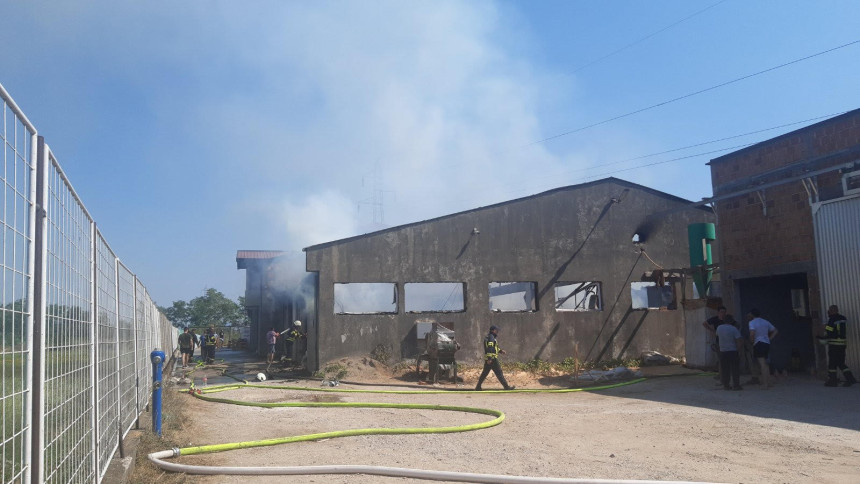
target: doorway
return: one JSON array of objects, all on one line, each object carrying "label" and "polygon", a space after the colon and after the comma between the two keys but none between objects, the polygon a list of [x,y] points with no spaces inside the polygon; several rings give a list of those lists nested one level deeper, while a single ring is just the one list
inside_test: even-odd
[{"label": "doorway", "polygon": [[[772,342],[770,352],[770,363],[773,371],[806,372],[815,366],[815,355],[812,326],[808,301],[808,286],[806,273],[791,274],[736,280],[740,299],[741,319],[752,308],[758,308],[763,318],[771,322],[777,329],[779,334]],[[742,328],[745,338],[748,338],[748,325],[743,323]]]}]

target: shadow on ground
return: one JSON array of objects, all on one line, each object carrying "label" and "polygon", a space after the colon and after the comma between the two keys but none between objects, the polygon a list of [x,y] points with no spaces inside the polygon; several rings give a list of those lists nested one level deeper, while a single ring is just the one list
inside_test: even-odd
[{"label": "shadow on ground", "polygon": [[[711,374],[692,374],[684,376],[677,375],[662,377],[652,377],[642,383],[613,389],[609,391],[613,397],[645,400],[707,409],[762,418],[769,418],[855,430],[860,430],[860,386],[831,388],[823,386],[823,381],[806,375],[795,375],[775,383],[773,387],[766,390],[757,385],[745,385],[743,391],[726,391]],[[741,377],[741,383],[747,381],[750,377]]]}]

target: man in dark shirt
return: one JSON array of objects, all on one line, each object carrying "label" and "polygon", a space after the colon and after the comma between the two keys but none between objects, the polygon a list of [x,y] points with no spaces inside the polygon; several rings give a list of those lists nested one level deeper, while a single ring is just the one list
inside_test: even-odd
[{"label": "man in dark shirt", "polygon": [[179,345],[181,353],[182,361],[182,367],[186,368],[189,360],[193,353],[194,344],[193,342],[191,333],[189,332],[189,328],[185,327],[183,333],[179,335],[178,340]]},{"label": "man in dark shirt", "polygon": [[[727,322],[726,320],[727,316],[727,310],[725,306],[719,306],[717,315],[708,319],[702,323],[703,327],[713,336],[715,342],[711,345],[711,349],[719,355],[720,351],[719,346],[719,340],[716,331],[717,327]],[[719,373],[718,380],[722,381],[722,364],[718,366]]]}]

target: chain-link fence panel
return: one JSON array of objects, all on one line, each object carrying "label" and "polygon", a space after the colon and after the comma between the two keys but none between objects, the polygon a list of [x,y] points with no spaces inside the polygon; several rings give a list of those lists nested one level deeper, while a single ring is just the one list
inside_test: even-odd
[{"label": "chain-link fence panel", "polygon": [[93,313],[93,226],[91,218],[82,205],[52,155],[48,152],[46,181],[45,274],[45,350],[42,355],[45,370],[43,399],[44,459],[43,481],[48,482],[93,482],[95,475],[94,427],[95,423],[94,403],[95,359]]},{"label": "chain-link fence panel", "polygon": [[118,296],[117,303],[119,320],[119,402],[120,422],[123,438],[127,433],[138,416],[137,407],[136,365],[142,358],[142,351],[139,357],[136,352],[134,295],[135,291],[135,276],[122,264],[118,262],[117,267]]},{"label": "chain-link fence panel", "polygon": [[2,434],[0,449],[2,482],[101,482],[121,441],[149,402],[152,385],[149,353],[158,346],[173,358],[176,345],[176,332],[130,269],[120,262],[93,221],[47,144],[0,84],[0,140],[3,162],[0,173],[0,308],[3,332],[0,338],[0,395]]},{"label": "chain-link fence panel", "polygon": [[0,310],[3,331],[0,349],[0,376],[2,383],[0,398],[2,437],[0,444],[0,468],[4,482],[16,482],[26,480],[31,469],[29,460],[31,431],[32,367],[32,293],[33,275],[32,256],[34,227],[33,223],[35,188],[34,184],[36,131],[0,85],[0,141],[2,145],[3,166],[0,170],[0,242],[2,249],[0,264],[0,277],[2,281],[2,304]]}]

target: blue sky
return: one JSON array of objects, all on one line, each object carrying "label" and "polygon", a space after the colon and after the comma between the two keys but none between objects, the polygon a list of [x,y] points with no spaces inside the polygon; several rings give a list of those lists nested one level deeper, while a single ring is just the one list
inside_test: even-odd
[{"label": "blue sky", "polygon": [[[860,2],[849,0],[817,1],[418,1],[328,2],[249,1],[128,2],[84,1],[69,2],[4,2],[0,9],[0,81],[45,138],[112,247],[146,285],[159,305],[194,298],[211,286],[235,299],[244,290],[244,271],[236,270],[235,253],[240,249],[288,250],[295,279],[304,271],[303,247],[390,226],[405,224],[613,175],[695,201],[711,195],[708,161],[736,146],[770,138],[811,123],[802,121],[860,108],[860,43],[588,129],[581,128],[860,40]],[[655,156],[644,156],[793,123],[782,128]]]}]

